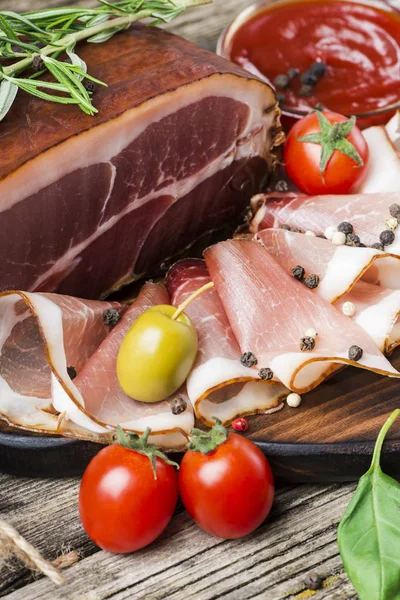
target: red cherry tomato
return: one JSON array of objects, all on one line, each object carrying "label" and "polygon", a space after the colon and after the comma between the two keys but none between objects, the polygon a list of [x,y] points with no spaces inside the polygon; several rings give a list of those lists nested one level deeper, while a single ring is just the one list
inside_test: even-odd
[{"label": "red cherry tomato", "polygon": [[198,525],[208,533],[223,538],[232,539],[248,535],[262,523],[270,512],[274,496],[274,482],[272,472],[267,460],[259,448],[251,441],[237,434],[230,433],[225,441],[209,454],[188,450],[182,460],[179,472],[179,484],[180,494],[185,508]]},{"label": "red cherry tomato", "polygon": [[135,551],[148,545],[160,535],[171,519],[177,502],[178,492],[178,483],[175,468],[156,457],[156,468],[157,480],[154,475],[149,457],[115,443],[99,451],[88,465],[81,483],[79,498],[79,508],[82,524],[90,538],[102,549],[118,553],[126,553]]},{"label": "red cherry tomato", "polygon": [[[320,170],[320,163],[322,147],[319,143],[301,142],[300,138],[310,134],[321,133],[321,126],[316,112],[312,112],[294,125],[288,134],[284,149],[284,160],[287,173],[295,185],[302,191],[310,195],[325,194],[345,194],[356,191],[366,174],[369,152],[367,142],[357,126],[353,127],[345,139],[353,145],[361,158],[363,165],[359,166],[355,160],[336,148],[327,164],[323,175]],[[342,115],[324,110],[323,115],[332,124],[345,122],[349,120]]]}]

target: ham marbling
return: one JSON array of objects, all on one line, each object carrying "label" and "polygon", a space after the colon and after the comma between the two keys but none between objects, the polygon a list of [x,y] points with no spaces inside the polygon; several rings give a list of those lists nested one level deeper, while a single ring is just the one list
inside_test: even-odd
[{"label": "ham marbling", "polygon": [[[242,352],[253,352],[258,360],[258,367],[270,367],[277,378],[287,387],[301,394],[313,389],[341,364],[349,364],[394,377],[400,376],[378,349],[373,341],[363,330],[325,300],[312,292],[286,272],[271,256],[261,244],[250,240],[238,239],[216,244],[205,252],[206,263]],[[300,341],[311,327],[318,333],[314,350],[300,351]],[[361,359],[357,362],[349,359],[349,350],[354,344],[364,350]]]},{"label": "ham marbling", "polygon": [[[199,347],[196,363],[187,380],[188,395],[195,409],[196,417],[211,425],[215,416],[228,425],[235,417],[258,413],[269,413],[282,407],[280,400],[289,392],[277,381],[261,381],[258,367],[248,368],[240,363],[241,351],[216,290],[212,289],[203,293],[184,310],[190,317],[198,333]],[[188,260],[177,262],[170,270],[167,276],[166,284],[171,297],[171,303],[177,306],[198,289],[210,282],[210,277],[203,260]]]},{"label": "ham marbling", "polygon": [[94,117],[87,116],[75,106],[50,103],[21,93],[1,125],[0,194],[0,290],[14,289],[54,292],[97,299],[159,267],[161,262],[181,251],[208,231],[217,229],[236,217],[244,210],[251,195],[259,190],[274,161],[273,147],[282,141],[276,97],[271,87],[227,61],[157,28],[136,24],[128,31],[118,34],[104,44],[84,44],[79,53],[94,76],[108,83],[108,87],[98,86],[93,99],[98,112]]}]

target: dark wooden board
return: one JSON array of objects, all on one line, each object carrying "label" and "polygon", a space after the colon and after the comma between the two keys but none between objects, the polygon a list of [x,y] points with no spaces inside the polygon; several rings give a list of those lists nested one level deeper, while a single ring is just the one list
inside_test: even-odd
[{"label": "dark wooden board", "polygon": [[[286,406],[280,411],[271,415],[259,415],[249,419],[250,428],[248,434],[262,449],[271,461],[276,477],[287,481],[306,482],[349,481],[357,479],[368,469],[376,437],[385,420],[393,410],[400,407],[400,381],[386,378],[355,368],[346,368],[303,398],[301,406],[297,409]],[[25,476],[63,476],[80,475],[90,459],[101,447],[96,444],[58,438],[44,438],[5,432],[0,434],[0,471]],[[389,433],[383,455],[383,467],[390,475],[400,478],[400,418]],[[393,356],[393,364],[400,369],[400,351]]]}]

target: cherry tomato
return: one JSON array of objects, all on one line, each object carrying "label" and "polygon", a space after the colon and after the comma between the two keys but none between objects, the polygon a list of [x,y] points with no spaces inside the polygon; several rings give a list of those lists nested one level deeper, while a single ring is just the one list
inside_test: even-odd
[{"label": "cherry tomato", "polygon": [[79,496],[79,508],[82,524],[90,538],[103,549],[111,552],[126,553],[135,551],[148,545],[160,535],[170,521],[176,506],[178,494],[178,482],[174,467],[160,458],[156,458],[156,480],[149,457],[115,443],[100,451],[89,464],[83,476]]},{"label": "cherry tomato", "polygon": [[[352,121],[340,114],[325,111],[322,113],[312,112],[294,125],[288,134],[284,149],[284,160],[287,173],[295,185],[302,191],[310,195],[325,194],[346,194],[357,190],[366,174],[369,152],[367,142],[358,127],[353,125],[349,133],[335,140],[337,128],[334,132],[332,125],[348,122],[349,129]],[[330,137],[333,144],[333,151],[322,174],[320,166],[322,147],[321,143],[316,143],[300,141],[304,136],[323,133],[321,125],[321,115],[325,122],[325,134]],[[348,141],[357,152],[362,164],[357,164],[356,160],[337,148],[349,149]]]},{"label": "cherry tomato", "polygon": [[267,460],[259,448],[251,441],[237,434],[230,433],[224,441],[208,454],[188,449],[182,460],[179,472],[179,484],[180,494],[184,505],[189,514],[202,529],[215,536],[229,539],[238,538],[248,535],[262,523],[270,512],[274,496],[274,482],[272,472]]}]

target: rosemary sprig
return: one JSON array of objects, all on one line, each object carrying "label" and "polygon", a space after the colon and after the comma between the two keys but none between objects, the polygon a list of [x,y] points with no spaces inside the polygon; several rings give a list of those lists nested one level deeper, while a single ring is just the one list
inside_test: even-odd
[{"label": "rosemary sprig", "polygon": [[[99,6],[92,8],[59,7],[19,14],[11,11],[0,11],[0,121],[4,118],[10,109],[19,90],[49,101],[66,104],[74,104],[90,116],[98,112],[92,102],[91,93],[84,84],[84,79],[103,85],[107,83],[98,80],[87,73],[87,66],[75,51],[77,43],[84,40],[90,43],[103,43],[118,32],[129,28],[133,22],[148,18],[150,25],[169,22],[180,14],[186,8],[211,2],[213,0],[121,0],[111,4],[105,0],[98,0]],[[32,74],[32,68],[40,64],[40,69]],[[55,81],[48,81],[49,73]],[[61,55],[69,60],[60,60]],[[20,77],[26,70],[28,75]]]}]

